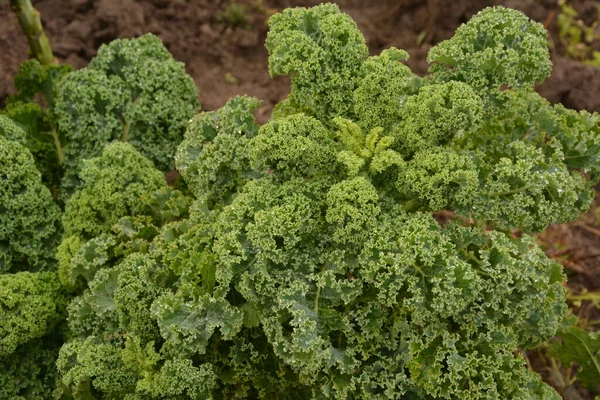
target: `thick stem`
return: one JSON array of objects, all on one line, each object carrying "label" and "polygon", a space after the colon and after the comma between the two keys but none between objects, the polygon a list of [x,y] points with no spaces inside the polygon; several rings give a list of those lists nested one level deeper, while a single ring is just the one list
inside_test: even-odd
[{"label": "thick stem", "polygon": [[490,196],[498,196],[496,197],[507,195],[519,193],[527,190],[533,185],[529,184],[527,184],[523,186],[515,189],[502,192],[496,192],[490,193]]},{"label": "thick stem", "polygon": [[316,297],[315,295],[314,306],[314,312],[317,313],[318,313],[318,309],[319,299],[321,291],[321,287],[319,286],[317,286]]},{"label": "thick stem", "polygon": [[59,138],[58,133],[54,127],[52,127],[51,134],[53,138],[56,150],[59,163],[61,166],[64,162],[64,154],[61,143]]},{"label": "thick stem", "polygon": [[32,5],[30,0],[11,0],[11,7],[18,17],[19,23],[25,34],[28,40],[30,48],[31,56],[35,58],[43,65],[59,64],[54,56],[48,39],[44,32],[39,13]]},{"label": "thick stem", "polygon": [[[318,313],[319,305],[319,299],[321,292],[321,287],[319,286],[317,286],[316,297],[315,295],[314,306],[314,312],[317,313]],[[326,269],[326,265],[325,262],[322,266],[321,271],[319,272],[323,273]]]},{"label": "thick stem", "polygon": [[129,121],[125,121],[123,127],[122,135],[121,140],[123,142],[128,142],[129,131],[129,127],[130,127]]}]

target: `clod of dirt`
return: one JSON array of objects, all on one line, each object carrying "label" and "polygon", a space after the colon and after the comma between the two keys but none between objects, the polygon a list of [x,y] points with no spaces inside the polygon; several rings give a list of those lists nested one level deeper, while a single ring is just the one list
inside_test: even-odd
[{"label": "clod of dirt", "polygon": [[94,24],[94,36],[96,47],[103,43],[108,42],[117,37],[128,37],[137,36],[145,33],[145,14],[144,7],[133,0],[123,0],[116,2],[113,0],[101,0],[96,3],[96,20]]},{"label": "clod of dirt", "polygon": [[554,66],[552,76],[539,87],[540,94],[552,102],[561,102],[566,108],[581,109],[585,109],[589,111],[600,111],[600,81],[600,68],[587,65],[568,58],[558,56],[553,58]]}]

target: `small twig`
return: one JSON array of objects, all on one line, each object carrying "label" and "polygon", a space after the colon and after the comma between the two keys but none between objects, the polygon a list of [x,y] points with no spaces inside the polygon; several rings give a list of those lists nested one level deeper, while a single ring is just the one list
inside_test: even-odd
[{"label": "small twig", "polygon": [[548,28],[556,16],[556,11],[552,10],[548,15],[544,23],[544,28],[547,29],[549,29]]},{"label": "small twig", "polygon": [[565,377],[556,361],[553,357],[550,357],[551,367],[551,372],[554,377],[558,380],[557,384],[560,386],[561,392],[565,392],[563,391],[569,386],[565,381]]},{"label": "small twig", "polygon": [[576,223],[575,225],[587,231],[588,232],[600,237],[600,230],[597,229],[590,226],[583,222],[578,222],[580,223]]},{"label": "small twig", "polygon": [[562,263],[563,266],[585,275],[589,275],[589,273],[585,268],[578,264],[572,261],[568,260],[564,260]]},{"label": "small twig", "polygon": [[569,247],[549,254],[548,255],[549,257],[554,258],[567,254],[573,250],[573,249]]},{"label": "small twig", "polygon": [[585,292],[587,293],[579,294],[568,294],[567,296],[567,300],[570,301],[589,301],[594,302],[599,301],[600,303],[600,292]]},{"label": "small twig", "polygon": [[537,350],[539,358],[542,362],[544,365],[544,369],[550,371],[550,368],[547,362],[547,359],[545,355],[541,350],[539,346],[537,349]]},{"label": "small twig", "polygon": [[573,261],[577,261],[591,258],[600,257],[600,253],[596,253],[596,254],[585,255],[573,257]]},{"label": "small twig", "polygon": [[530,361],[526,351],[521,351],[521,353],[526,363],[529,370],[533,371],[533,368]]}]

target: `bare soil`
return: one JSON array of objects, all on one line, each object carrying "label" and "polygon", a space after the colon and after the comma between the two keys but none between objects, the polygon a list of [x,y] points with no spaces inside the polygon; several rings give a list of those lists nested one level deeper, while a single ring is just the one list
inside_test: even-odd
[{"label": "bare soil", "polygon": [[[262,99],[264,104],[258,116],[261,122],[266,121],[274,104],[284,97],[289,89],[285,78],[270,79],[267,70],[267,52],[263,45],[267,30],[266,22],[270,13],[287,7],[316,5],[318,0],[244,0],[238,2],[246,5],[246,21],[234,29],[222,16],[230,2],[223,0],[41,0],[32,2],[41,14],[45,28],[58,58],[79,68],[87,64],[100,45],[116,38],[130,37],[149,32],[157,34],[177,59],[185,63],[189,74],[194,78],[201,91],[203,109],[212,110],[219,107],[235,94],[248,94]],[[558,8],[556,0],[487,0],[465,1],[439,0],[382,0],[378,1],[338,0],[340,7],[355,19],[365,36],[373,54],[379,53],[382,49],[393,46],[407,50],[411,56],[408,63],[419,75],[427,72],[426,55],[432,45],[451,36],[458,25],[467,21],[474,14],[486,6],[500,4],[522,10],[533,19],[546,24],[552,33],[555,29],[555,18]],[[560,55],[560,43],[553,32],[553,41],[557,48],[553,55],[555,65],[552,77],[539,87],[540,92],[551,101],[560,102],[570,108],[600,111],[600,70],[571,60]],[[15,92],[12,79],[20,63],[28,57],[27,43],[9,9],[9,1],[1,1],[0,9],[0,106],[8,94]],[[595,16],[594,1],[587,0],[574,3],[582,16]],[[424,39],[417,45],[420,34]]]}]

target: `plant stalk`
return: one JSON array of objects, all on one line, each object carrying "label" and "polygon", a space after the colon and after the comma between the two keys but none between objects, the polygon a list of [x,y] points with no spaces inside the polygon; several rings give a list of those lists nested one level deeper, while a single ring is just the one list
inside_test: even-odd
[{"label": "plant stalk", "polygon": [[29,0],[11,0],[11,7],[17,16],[21,27],[27,38],[30,48],[30,55],[35,58],[43,65],[59,64],[54,56],[48,39],[44,32],[39,12],[34,8]]},{"label": "plant stalk", "polygon": [[[319,299],[321,292],[321,287],[317,285],[317,289],[315,298],[314,303],[314,312],[317,313],[318,313],[319,305]],[[326,269],[326,265],[324,262],[323,264],[320,272],[323,273]]]},{"label": "plant stalk", "polygon": [[61,166],[64,162],[64,152],[62,148],[58,134],[58,133],[54,127],[52,127],[51,134],[53,138],[56,151],[57,151],[57,155],[59,163]]}]

